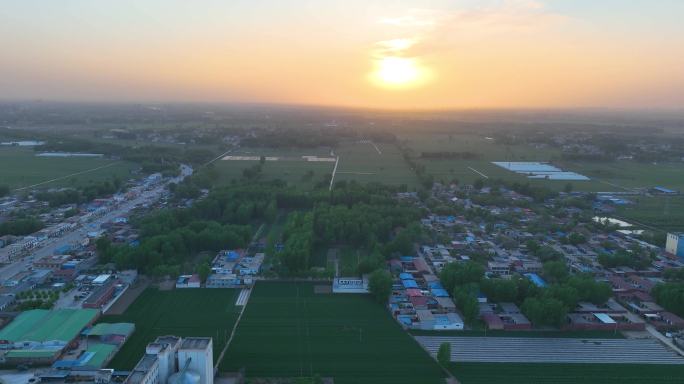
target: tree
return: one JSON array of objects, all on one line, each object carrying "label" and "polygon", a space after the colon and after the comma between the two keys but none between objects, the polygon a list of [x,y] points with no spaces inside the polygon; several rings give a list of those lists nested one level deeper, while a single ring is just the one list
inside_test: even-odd
[{"label": "tree", "polygon": [[3,197],[9,194],[10,190],[9,186],[5,185],[0,185],[0,197]]},{"label": "tree", "polygon": [[586,243],[586,238],[584,235],[577,233],[573,232],[568,236],[568,240],[570,244],[575,245]]},{"label": "tree", "polygon": [[477,190],[481,190],[484,186],[484,181],[481,179],[476,179],[473,185],[473,187]]},{"label": "tree", "polygon": [[680,316],[684,316],[684,283],[663,283],[655,286],[651,292],[657,303],[664,307],[666,309]]},{"label": "tree", "polygon": [[386,304],[389,298],[392,288],[392,278],[391,274],[387,271],[383,269],[376,269],[370,276],[368,285],[370,293],[372,294],[376,301],[382,304]]},{"label": "tree", "polygon": [[543,297],[551,298],[556,299],[562,302],[567,308],[572,309],[576,307],[579,300],[579,295],[576,289],[571,286],[564,284],[556,284],[552,285],[544,291]]},{"label": "tree", "polygon": [[518,296],[518,286],[516,282],[517,281],[500,279],[483,279],[480,288],[490,301],[495,302],[515,302]]},{"label": "tree", "polygon": [[208,262],[204,262],[197,267],[197,271],[199,275],[201,282],[206,282],[207,279],[211,272],[211,267],[209,263]]},{"label": "tree", "polygon": [[573,185],[570,183],[566,183],[564,187],[564,192],[568,193],[572,192],[573,188]]},{"label": "tree", "polygon": [[475,296],[465,290],[456,290],[454,293],[455,302],[458,307],[463,315],[466,323],[470,324],[474,323],[477,319],[479,315],[479,305],[477,300]]},{"label": "tree", "polygon": [[568,275],[568,271],[566,263],[563,261],[560,260],[556,261],[549,261],[543,264],[543,274],[549,281],[554,282],[560,282],[564,280]]},{"label": "tree", "polygon": [[563,302],[553,298],[536,298],[530,297],[524,301],[521,307],[522,312],[526,315],[533,324],[537,326],[555,326],[557,327],[563,324],[568,311]]},{"label": "tree", "polygon": [[467,262],[465,263],[451,263],[446,265],[440,273],[440,280],[443,286],[449,289],[453,289],[456,287],[472,283],[479,283],[482,279],[484,275],[484,267],[473,262]]},{"label": "tree", "polygon": [[590,275],[581,275],[577,276],[573,276],[568,279],[566,283],[577,291],[579,301],[588,301],[598,305],[605,304],[612,295],[612,288],[606,283],[595,281]]},{"label": "tree", "polygon": [[437,359],[440,365],[444,367],[448,366],[451,360],[451,344],[447,342],[445,342],[440,344],[437,355]]}]

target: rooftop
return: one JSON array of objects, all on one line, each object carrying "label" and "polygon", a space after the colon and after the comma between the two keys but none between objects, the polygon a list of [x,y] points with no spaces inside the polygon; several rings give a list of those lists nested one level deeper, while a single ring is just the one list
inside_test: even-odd
[{"label": "rooftop", "polygon": [[65,343],[70,341],[79,334],[82,329],[97,318],[99,311],[95,309],[74,309],[42,310],[38,309],[23,312],[9,324],[0,331],[0,340],[5,340],[13,342],[26,341],[40,342],[51,341],[60,341]]},{"label": "rooftop", "polygon": [[184,338],[181,345],[181,349],[199,349],[203,350],[208,348],[212,341],[212,338],[200,337],[187,337],[189,338]]}]

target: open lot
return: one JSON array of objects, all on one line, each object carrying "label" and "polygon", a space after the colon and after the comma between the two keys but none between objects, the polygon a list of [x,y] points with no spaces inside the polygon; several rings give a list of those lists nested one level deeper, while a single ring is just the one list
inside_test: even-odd
[{"label": "open lot", "polygon": [[[424,165],[429,173],[433,174],[436,180],[440,181],[449,182],[455,179],[462,183],[472,183],[476,180],[486,178],[502,179],[508,181],[543,185],[556,190],[562,190],[568,182],[577,190],[594,191],[605,190],[605,185],[591,181],[532,180],[525,177],[492,164],[493,161],[503,161],[524,162],[535,161],[556,163],[561,157],[561,153],[554,149],[540,148],[524,145],[501,145],[483,135],[469,134],[423,133],[401,135],[400,138],[405,146],[411,149],[413,157],[417,159],[418,163]],[[438,159],[421,157],[423,152],[439,152],[472,153],[477,157],[471,159]],[[563,170],[572,171],[577,170],[564,168]]]},{"label": "open lot", "polygon": [[[411,149],[419,163],[425,165],[428,172],[434,175],[436,180],[450,181],[456,179],[464,183],[471,183],[475,180],[484,176],[518,182],[543,185],[560,191],[569,182],[575,190],[592,192],[607,191],[621,191],[632,188],[649,188],[655,186],[662,186],[673,189],[684,189],[684,163],[668,163],[658,164],[629,161],[610,161],[606,162],[572,161],[563,160],[559,150],[548,148],[540,148],[524,145],[501,145],[483,135],[467,134],[418,133],[401,135],[400,138],[405,146]],[[590,177],[592,181],[532,180],[491,164],[492,161],[501,161],[526,162],[533,161],[550,162],[565,171],[571,171]],[[422,152],[453,152],[462,153],[469,152],[475,154],[478,158],[465,160],[459,159],[426,159],[421,157]]]},{"label": "open lot", "polygon": [[667,231],[684,231],[684,196],[679,195],[677,196],[657,196],[647,197],[643,196],[633,197],[627,197],[632,200],[636,203],[619,207],[616,212],[617,216],[633,222]]},{"label": "open lot", "polygon": [[123,180],[127,180],[130,176],[130,171],[136,166],[131,163],[100,158],[67,158],[37,157],[32,149],[1,146],[0,151],[0,184],[5,184],[14,189],[25,187],[49,181],[55,179],[59,179],[42,185],[42,187],[52,187],[79,186],[94,182],[107,180],[115,176],[119,177]]},{"label": "open lot", "polygon": [[392,185],[400,185],[404,184],[410,187],[415,187],[419,181],[404,159],[399,149],[393,144],[373,143],[366,141],[344,143],[335,148],[335,154],[340,157],[335,182],[346,180],[347,181],[354,180],[362,183],[369,182],[380,182]]},{"label": "open lot", "polygon": [[146,345],[157,337],[164,335],[193,336],[214,337],[214,353],[216,358],[225,344],[227,337],[230,333],[239,313],[239,309],[234,306],[239,290],[233,289],[184,289],[164,291],[148,288],[137,299],[122,315],[110,315],[101,317],[100,322],[132,322],[136,324],[136,329],[134,333],[110,363],[108,367],[123,370],[129,370],[133,368],[144,352]]},{"label": "open lot", "polygon": [[680,365],[652,365],[630,364],[554,364],[532,363],[452,363],[449,368],[450,372],[463,384],[488,384],[492,383],[525,384],[638,384],[646,383],[655,384],[669,384],[680,383],[684,374],[684,368]]},{"label": "open lot", "polygon": [[[311,156],[330,157],[330,150],[325,148],[307,149],[281,149],[259,148],[242,148],[231,152],[227,156],[240,157],[278,157],[278,161],[266,161],[263,165],[260,180],[271,180],[280,179],[292,185],[310,188],[317,183],[328,179],[328,175],[332,174],[334,162],[324,162],[306,161],[300,156]],[[242,179],[244,170],[259,163],[259,160],[226,160],[218,159],[212,165],[219,171],[220,177],[219,183],[226,185]]]},{"label": "open lot", "polygon": [[439,367],[419,345],[393,321],[384,307],[374,302],[366,295],[346,295],[314,294],[313,283],[279,283],[259,282],[253,291],[234,338],[220,367],[221,371],[235,371],[244,367],[248,377],[299,377],[319,374],[324,377],[333,376],[336,383],[440,383],[443,373]]}]

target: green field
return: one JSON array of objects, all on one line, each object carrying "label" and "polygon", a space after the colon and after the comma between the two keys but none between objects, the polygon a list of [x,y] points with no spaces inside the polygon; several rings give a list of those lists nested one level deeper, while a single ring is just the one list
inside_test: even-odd
[{"label": "green field", "polygon": [[109,364],[110,369],[131,370],[143,354],[147,344],[159,336],[165,335],[213,337],[215,359],[225,344],[226,336],[230,334],[240,310],[234,306],[239,290],[235,289],[183,289],[168,291],[161,291],[151,288],[144,291],[123,315],[103,316],[99,322],[132,322],[136,324],[135,332]]},{"label": "green field", "polygon": [[617,208],[616,216],[635,223],[657,228],[666,231],[684,231],[684,196],[680,195],[678,196],[659,196],[647,197],[643,196],[633,197],[627,197],[635,203]]},{"label": "green field", "polygon": [[44,188],[55,187],[80,186],[95,182],[107,180],[115,176],[119,177],[123,180],[130,178],[131,170],[136,166],[132,163],[101,158],[56,158],[36,157],[35,152],[31,149],[12,147],[0,147],[0,184],[5,184],[14,189],[30,186],[55,179],[59,179],[39,186]]},{"label": "green field", "polygon": [[[330,150],[325,148],[305,149],[283,149],[261,148],[241,148],[227,154],[231,156],[272,156],[282,158],[277,161],[265,161],[259,180],[272,180],[279,179],[291,185],[310,188],[323,180],[328,180],[334,166],[334,162],[316,162],[304,161],[300,156],[313,156],[330,157]],[[243,180],[243,170],[258,164],[258,160],[223,160],[219,159],[213,163],[214,168],[219,171],[220,178],[219,185],[227,185],[235,181]]]},{"label": "green field", "polygon": [[665,163],[657,164],[632,161],[592,162],[574,162],[564,161],[559,164],[603,183],[603,190],[621,190],[637,188],[649,189],[655,186],[660,186],[676,190],[684,190],[684,163]]},{"label": "green field", "polygon": [[399,149],[393,144],[375,143],[375,146],[369,142],[348,142],[335,147],[335,152],[340,158],[334,182],[354,180],[360,182],[380,182],[392,185],[400,185],[404,184],[410,187],[417,185],[418,179],[404,159]]},{"label": "green field", "polygon": [[244,367],[248,377],[300,377],[318,374],[324,377],[334,376],[335,383],[398,383],[441,383],[443,373],[439,367],[419,345],[393,321],[385,308],[363,295],[350,295],[314,294],[312,283],[273,283],[259,282],[252,294],[235,336],[220,367],[221,371],[235,371]]},{"label": "green field", "polygon": [[[569,181],[532,180],[491,164],[492,161],[548,161],[566,171],[573,171],[591,177],[592,181],[575,181],[569,182],[575,190],[592,192],[607,191],[621,191],[632,188],[649,188],[655,186],[662,186],[673,189],[684,189],[684,164],[680,163],[655,164],[630,161],[610,161],[604,162],[570,161],[563,160],[559,150],[548,148],[539,148],[526,145],[502,145],[488,139],[483,135],[463,134],[417,133],[399,136],[403,145],[411,149],[412,153],[419,163],[425,165],[428,172],[434,175],[436,180],[449,181],[456,179],[463,183],[471,183],[482,176],[477,171],[491,178],[498,178],[514,182],[527,182],[545,186],[557,190],[562,190]],[[470,160],[448,159],[424,159],[420,157],[422,152],[470,152],[478,155],[477,159]]]},{"label": "green field", "polygon": [[550,364],[520,363],[452,363],[449,368],[453,375],[463,384],[486,384],[495,383],[518,384],[638,384],[646,383],[655,384],[668,384],[681,383],[684,376],[684,367],[676,365],[658,365],[608,364]]}]

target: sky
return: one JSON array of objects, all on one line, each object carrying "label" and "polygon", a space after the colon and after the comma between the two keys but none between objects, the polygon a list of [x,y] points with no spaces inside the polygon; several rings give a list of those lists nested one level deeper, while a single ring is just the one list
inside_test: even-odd
[{"label": "sky", "polygon": [[156,102],[234,102],[300,104],[402,109],[521,108],[628,108],[639,109],[682,108],[684,97],[684,0],[432,0],[377,1],[369,0],[101,0],[0,0],[0,100],[22,100]]}]

